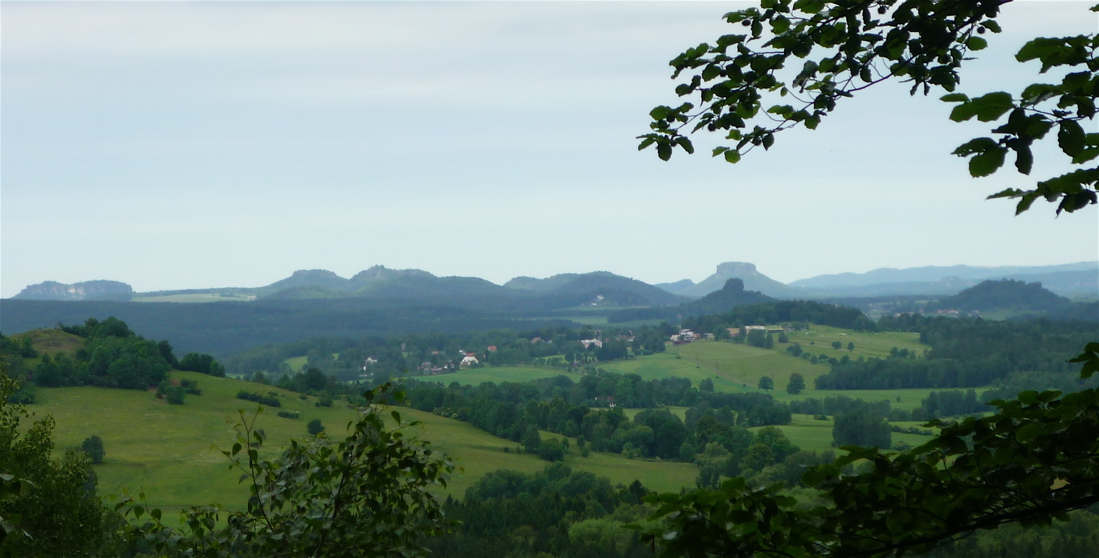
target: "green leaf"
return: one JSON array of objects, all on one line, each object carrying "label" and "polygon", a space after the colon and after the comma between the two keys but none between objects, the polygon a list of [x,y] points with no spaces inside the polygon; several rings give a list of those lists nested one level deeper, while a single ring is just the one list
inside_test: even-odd
[{"label": "green leaf", "polygon": [[1018,172],[1025,175],[1029,174],[1033,165],[1033,154],[1029,146],[1022,142],[1018,142],[1012,144],[1012,148],[1016,153],[1016,158],[1015,165]]},{"label": "green leaf", "polygon": [[663,141],[657,144],[657,150],[658,156],[662,161],[667,161],[671,158],[672,152],[672,148],[671,144],[665,141]]},{"label": "green leaf", "polygon": [[730,149],[724,153],[724,157],[727,163],[736,163],[740,161],[741,157],[740,153],[736,150]]},{"label": "green leaf", "polygon": [[969,170],[972,177],[981,177],[988,176],[996,172],[1004,163],[1007,149],[997,145],[996,146],[974,156],[970,159],[969,166]]},{"label": "green leaf", "polygon": [[694,149],[693,144],[688,137],[681,136],[676,138],[675,142],[679,145],[689,154],[694,154]]},{"label": "green leaf", "polygon": [[941,97],[940,100],[947,102],[965,102],[971,100],[967,95],[960,93],[951,93]]},{"label": "green leaf", "polygon": [[1081,153],[1085,146],[1085,132],[1078,122],[1071,120],[1065,120],[1060,122],[1058,134],[1058,144],[1063,152],[1070,157],[1075,157]]},{"label": "green leaf", "polygon": [[1005,113],[1015,107],[1013,101],[1011,94],[1004,92],[994,92],[975,98],[971,102],[977,106],[977,111],[976,115],[979,121],[984,122],[989,122],[997,120]]},{"label": "green leaf", "polygon": [[1091,342],[1087,344],[1083,353],[1074,358],[1069,360],[1070,363],[1083,363],[1080,374],[1082,379],[1086,379],[1099,372],[1099,342]]},{"label": "green leaf", "polygon": [[784,33],[790,29],[790,23],[789,19],[783,16],[778,16],[771,20],[772,33],[776,34],[776,35]]},{"label": "green leaf", "polygon": [[970,50],[977,51],[985,49],[987,46],[987,41],[979,36],[970,36],[966,41],[966,45]]}]

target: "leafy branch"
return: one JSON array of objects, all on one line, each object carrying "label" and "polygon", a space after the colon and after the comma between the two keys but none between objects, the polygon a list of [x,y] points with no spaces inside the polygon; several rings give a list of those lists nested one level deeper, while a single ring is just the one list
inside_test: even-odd
[{"label": "leafy branch", "polygon": [[[661,105],[650,111],[650,132],[640,136],[639,150],[654,146],[660,159],[670,160],[676,146],[691,154],[695,148],[689,136],[702,130],[721,133],[734,144],[715,147],[712,154],[734,164],[759,145],[769,150],[777,133],[800,125],[815,130],[823,118],[835,110],[839,100],[893,78],[912,83],[910,94],[929,94],[934,87],[948,93],[942,100],[960,104],[951,112],[951,120],[1007,121],[991,131],[999,138],[979,137],[958,147],[953,154],[970,158],[970,174],[975,177],[988,176],[1001,168],[1009,151],[1015,152],[1018,173],[1029,175],[1033,161],[1031,145],[1057,127],[1057,144],[1073,166],[1099,158],[1099,133],[1086,133],[1080,122],[1095,120],[1095,97],[1099,87],[1099,35],[1033,39],[1015,57],[1021,62],[1040,60],[1042,74],[1055,67],[1074,69],[1058,84],[1030,84],[1017,98],[1001,91],[973,98],[954,92],[960,81],[958,71],[970,54],[987,48],[985,34],[1002,32],[995,18],[1007,0],[763,0],[758,7],[727,13],[724,20],[748,28],[744,34],[728,34],[685,51],[671,61],[674,80],[688,72],[691,78],[675,87],[676,95],[690,99],[675,107]],[[1018,198],[1017,213],[1025,211],[1039,198],[1058,204],[1057,211],[1073,211],[1097,203],[1098,167],[1074,170],[1036,183],[1032,189],[1006,189],[990,198]],[[799,103],[797,107],[775,100],[789,96]],[[794,59],[803,59],[800,70],[787,67]]]},{"label": "leafy branch", "polygon": [[426,442],[405,437],[404,430],[418,423],[405,421],[396,410],[389,413],[398,427],[387,427],[380,405],[372,403],[392,393],[388,383],[363,395],[371,403],[349,427],[350,434],[337,444],[322,436],[305,443],[293,442],[275,460],[260,460],[259,448],[267,438],[256,426],[257,414],[241,414],[237,442],[225,453],[232,467],[243,471],[240,482],[249,481],[250,496],[246,512],[229,512],[221,522],[222,509],[210,505],[184,510],[181,530],[169,528],[161,521],[161,512],[130,500],[119,503],[118,510],[139,520],[148,512],[151,518],[143,525],[131,525],[130,541],[148,541],[159,554],[171,556],[424,556],[423,538],[450,529],[433,491],[445,485],[453,465],[430,450]]},{"label": "leafy branch", "polygon": [[[931,422],[942,429],[938,438],[907,452],[887,454],[872,448],[845,447],[849,454],[831,464],[808,469],[801,480],[819,491],[829,505],[805,508],[783,493],[781,484],[752,489],[742,477],[725,481],[719,490],[660,495],[650,501],[660,507],[651,519],[665,519],[667,523],[645,529],[646,540],[661,545],[661,556],[771,556],[794,557],[823,556],[865,557],[894,556],[929,550],[942,542],[966,536],[976,531],[1016,522],[1026,526],[1047,524],[1069,512],[1099,503],[1099,392],[1093,389],[1063,395],[1057,391],[1021,393],[1015,401],[993,401],[996,411],[992,416],[966,419],[958,423]],[[1090,343],[1082,354],[1071,361],[1083,363],[1081,378],[1088,378],[1099,370],[1099,343]],[[867,472],[844,476],[842,468],[858,461],[866,462]]]}]

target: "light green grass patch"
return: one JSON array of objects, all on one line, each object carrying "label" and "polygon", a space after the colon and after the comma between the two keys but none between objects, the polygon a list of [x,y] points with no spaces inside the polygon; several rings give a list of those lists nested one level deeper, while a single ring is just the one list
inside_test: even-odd
[{"label": "light green grass patch", "polygon": [[816,377],[827,372],[829,367],[822,365],[814,365],[801,359],[773,351],[725,341],[698,341],[693,343],[669,347],[666,352],[629,359],[596,364],[600,368],[619,374],[637,374],[647,381],[669,378],[687,378],[695,388],[704,379],[709,378],[714,381],[715,392],[759,392],[758,385],[761,376],[771,376],[778,390],[784,389],[792,372],[800,372],[810,387]]},{"label": "light green grass patch", "polygon": [[[845,453],[832,446],[833,440],[832,431],[834,424],[834,418],[829,416],[827,420],[817,420],[812,415],[794,414],[790,424],[777,426],[791,442],[802,450],[819,452],[828,451],[835,451],[837,455]],[[921,445],[931,440],[930,436],[915,434],[894,432],[891,434],[894,447],[901,441],[913,447]],[[924,430],[921,422],[899,422],[891,423],[904,427],[913,426]],[[754,427],[749,429],[754,432],[762,427]]]},{"label": "light green grass patch", "polygon": [[[255,412],[257,404],[235,398],[238,390],[279,393],[283,407],[266,409],[256,423],[269,436],[262,455],[270,456],[292,438],[305,439],[307,422],[318,417],[330,431],[341,431],[356,412],[345,407],[314,407],[315,397],[303,401],[294,394],[266,386],[184,372],[173,372],[171,377],[196,380],[204,395],[187,395],[185,405],[169,405],[149,392],[95,388],[58,388],[37,390],[40,403],[30,407],[34,412],[53,415],[56,420],[55,442],[58,451],[78,447],[87,436],[98,435],[104,440],[106,455],[104,463],[95,468],[103,494],[121,494],[126,488],[131,493],[146,492],[152,505],[172,510],[187,505],[219,503],[240,509],[248,492],[237,483],[239,472],[229,471],[227,459],[218,451],[230,447],[235,440],[233,422],[239,419],[239,410]],[[278,417],[277,410],[299,411],[301,418],[294,420]]]},{"label": "light green grass patch", "polygon": [[[685,420],[688,407],[672,406],[665,407],[659,407],[659,409],[665,409],[682,420]],[[625,415],[632,420],[635,418],[638,413],[650,409],[638,408],[624,408],[623,410]]]},{"label": "light green grass patch", "polygon": [[33,348],[41,354],[51,354],[64,353],[70,357],[74,355],[77,350],[84,347],[84,338],[56,329],[37,329],[12,337],[19,339],[30,337]]},{"label": "light green grass patch", "polygon": [[[578,471],[588,472],[609,479],[613,484],[627,486],[636,480],[640,481],[647,489],[660,492],[677,492],[682,488],[694,486],[698,475],[698,468],[695,464],[655,459],[628,459],[618,454],[602,452],[590,452],[588,457],[581,457],[575,438],[569,438],[570,448],[563,463]],[[563,435],[541,431],[540,436],[544,439],[565,439]],[[543,466],[548,463],[542,460]]]},{"label": "light green grass patch", "polygon": [[[805,451],[814,451],[818,452],[834,450],[832,446],[832,430],[834,423],[831,417],[827,420],[816,420],[810,415],[794,414],[790,424],[777,426],[793,444]],[[753,432],[758,431],[761,426],[748,429]]]},{"label": "light green grass patch", "polygon": [[[778,343],[776,338],[775,350],[783,351],[795,342],[800,344],[803,350],[814,355],[822,354],[839,359],[846,355],[853,359],[860,357],[871,358],[888,358],[892,348],[907,349],[921,357],[924,350],[931,348],[919,342],[919,334],[910,332],[859,332],[852,330],[819,325],[813,325],[807,330],[788,332],[789,343]],[[831,344],[836,341],[841,343],[842,349],[834,349]],[[849,343],[854,343],[854,350],[849,352],[846,348]]]},{"label": "light green grass patch", "polygon": [[[830,397],[841,396],[870,402],[889,401],[892,409],[911,411],[921,406],[922,401],[926,399],[932,391],[943,391],[966,390],[962,388],[914,388],[912,389],[873,390],[808,390],[796,395],[789,394],[783,390],[775,390],[772,394],[776,401],[797,401],[811,398],[822,399]],[[979,400],[981,394],[989,388],[975,388]]]},{"label": "light green grass patch", "polygon": [[[186,506],[219,503],[231,509],[242,509],[249,491],[238,482],[240,471],[230,469],[228,461],[219,451],[229,448],[236,440],[233,425],[242,409],[253,413],[257,404],[235,398],[237,391],[278,392],[282,407],[263,410],[256,424],[268,435],[261,457],[272,457],[292,439],[307,440],[306,424],[314,418],[321,419],[330,438],[342,438],[359,411],[345,406],[316,407],[313,396],[302,400],[299,395],[268,386],[186,372],[172,372],[173,379],[195,379],[204,395],[188,395],[183,406],[168,405],[149,392],[95,388],[39,388],[39,403],[29,408],[38,415],[54,415],[56,452],[77,448],[85,438],[95,434],[103,438],[106,454],[104,464],[95,466],[102,495],[146,493],[150,505],[171,513]],[[515,452],[519,444],[490,435],[466,423],[403,407],[395,409],[405,418],[422,422],[411,433],[431,443],[433,448],[451,457],[461,469],[452,478],[448,492],[459,498],[471,484],[488,472],[503,468],[525,472],[540,471],[547,463],[534,455]],[[581,458],[574,439],[566,463],[575,468],[610,477],[614,482],[628,484],[636,478],[652,489],[673,490],[693,484],[696,473],[692,464],[639,460],[593,452],[589,458]],[[277,417],[277,410],[297,411],[301,416],[295,420]]]},{"label": "light green grass patch", "polygon": [[525,382],[538,379],[549,378],[563,375],[570,378],[575,382],[580,380],[580,374],[575,372],[567,372],[560,369],[544,367],[524,366],[501,366],[463,369],[453,373],[424,376],[408,376],[408,378],[420,381],[441,383],[445,385],[455,382],[464,385],[476,386],[486,382],[492,382],[498,384],[504,382]]}]

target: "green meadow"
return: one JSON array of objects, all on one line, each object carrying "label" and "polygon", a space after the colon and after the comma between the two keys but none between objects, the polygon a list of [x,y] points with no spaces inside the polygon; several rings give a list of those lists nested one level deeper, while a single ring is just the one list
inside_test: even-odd
[{"label": "green meadow", "polygon": [[[919,342],[919,334],[910,332],[860,332],[827,326],[813,325],[807,330],[793,331],[788,334],[790,343],[782,344],[776,341],[775,350],[785,351],[786,347],[796,342],[800,344],[805,351],[815,355],[824,354],[838,359],[846,355],[853,359],[860,357],[871,358],[884,358],[890,356],[891,348],[906,349],[920,356],[928,346]],[[842,349],[833,349],[832,342],[840,342]],[[854,349],[850,352],[846,348],[849,343],[854,343]]]},{"label": "green meadow", "polygon": [[290,369],[294,372],[301,372],[305,367],[308,363],[308,356],[299,356],[297,357],[292,357],[285,360],[286,363]]},{"label": "green meadow", "polygon": [[[840,396],[872,402],[888,400],[892,408],[910,411],[920,407],[922,400],[926,399],[932,391],[951,391],[958,388],[933,389],[929,388],[878,390],[819,390],[809,389],[797,395],[788,394],[785,390],[785,385],[777,385],[772,395],[776,401],[794,401],[812,398],[821,399]],[[976,388],[978,397],[988,388]]]},{"label": "green meadow", "polygon": [[[834,424],[832,417],[825,420],[817,420],[811,415],[794,414],[790,424],[777,426],[791,442],[802,450],[819,452],[831,450],[841,454],[833,446],[832,428]],[[903,442],[913,446],[918,446],[929,441],[931,437],[915,434],[893,432],[892,437],[893,443]],[[902,426],[912,426],[921,427],[921,423],[915,422],[906,422],[904,423],[896,423]],[[759,427],[748,429],[755,432]]]},{"label": "green meadow", "polygon": [[[306,423],[319,418],[332,438],[342,436],[359,411],[347,406],[317,407],[315,399],[263,385],[174,370],[172,380],[195,379],[204,394],[187,396],[185,405],[172,407],[149,392],[88,388],[39,388],[38,403],[29,408],[38,415],[51,414],[56,421],[55,438],[57,452],[75,448],[89,435],[101,436],[107,453],[104,463],[95,467],[103,495],[146,493],[149,503],[166,511],[209,502],[240,510],[247,496],[247,488],[239,483],[240,471],[232,470],[221,450],[235,443],[234,423],[240,420],[240,412],[254,413],[258,405],[235,398],[239,390],[276,393],[283,407],[263,410],[255,424],[269,436],[260,455],[271,458],[292,439],[307,439]],[[820,391],[812,389],[814,379],[829,369],[785,353],[783,343],[770,350],[724,341],[704,341],[669,347],[667,352],[633,359],[596,364],[612,373],[637,374],[646,380],[680,377],[689,379],[694,386],[708,377],[721,392],[757,392],[760,376],[773,377],[776,389],[768,392],[780,402],[840,395],[872,401],[889,400],[895,408],[914,409],[931,390]],[[396,408],[405,418],[420,422],[410,432],[453,459],[457,468],[447,492],[460,497],[473,482],[492,471],[504,468],[524,472],[540,471],[547,463],[536,456],[520,452],[518,443],[498,438],[462,422],[406,408]],[[581,457],[574,439],[564,462],[575,469],[608,477],[615,483],[628,484],[636,479],[652,490],[673,491],[693,485],[698,470],[693,464],[654,460],[627,459],[619,455],[593,452],[587,458]],[[913,334],[873,334],[815,326],[810,331],[792,333],[790,338],[815,353],[871,357],[887,356],[892,346],[922,353],[923,348]],[[521,382],[565,374],[579,381],[579,375],[552,368],[511,366],[468,369],[445,375],[416,377],[420,380],[475,385],[485,382]],[[820,451],[831,449],[832,421],[796,414],[791,424],[779,427],[801,449]],[[50,331],[34,344],[49,353],[76,350],[80,340]],[[795,372],[803,374],[808,388],[798,396],[784,392],[790,375]],[[893,441],[919,445],[928,439],[922,435],[893,433]],[[855,351],[831,349],[832,340],[855,343]],[[278,417],[278,410],[299,412],[297,420]],[[289,360],[292,368],[301,369],[305,357]],[[682,418],[687,409],[672,406],[671,411]],[[627,409],[631,417],[640,410]],[[545,432],[542,437],[562,437]]]},{"label": "green meadow", "polygon": [[578,382],[581,374],[547,367],[521,366],[502,366],[498,367],[468,368],[451,373],[428,376],[410,376],[410,378],[420,381],[441,383],[445,385],[455,382],[464,385],[474,386],[487,382],[499,383],[504,382],[522,382],[565,375]]},{"label": "green meadow", "polygon": [[[239,484],[240,471],[232,470],[221,451],[235,443],[234,423],[240,420],[240,410],[253,414],[257,405],[234,397],[239,390],[277,393],[283,407],[263,410],[255,424],[268,435],[261,456],[271,457],[292,439],[307,440],[306,425],[313,418],[321,419],[329,436],[342,437],[358,412],[346,406],[316,407],[314,398],[301,399],[297,394],[262,385],[186,372],[172,372],[172,379],[196,379],[203,395],[188,395],[184,405],[173,406],[155,398],[154,393],[94,388],[39,388],[39,402],[29,408],[38,416],[50,414],[56,420],[55,441],[58,453],[75,447],[92,434],[102,437],[107,455],[102,465],[95,466],[102,495],[146,494],[150,505],[169,511],[192,505],[214,503],[240,510],[247,496],[247,488]],[[474,481],[491,471],[504,468],[528,473],[541,470],[547,463],[536,456],[519,452],[517,443],[498,438],[462,422],[406,408],[395,408],[404,418],[422,423],[412,428],[410,434],[432,443],[432,447],[453,458],[457,468],[447,491],[459,498]],[[628,484],[637,479],[651,489],[669,491],[692,485],[698,472],[693,464],[623,458],[618,455],[593,452],[586,458],[580,456],[574,439],[565,462],[575,469],[609,477],[614,483]],[[298,411],[299,419],[278,418],[278,410]]]}]

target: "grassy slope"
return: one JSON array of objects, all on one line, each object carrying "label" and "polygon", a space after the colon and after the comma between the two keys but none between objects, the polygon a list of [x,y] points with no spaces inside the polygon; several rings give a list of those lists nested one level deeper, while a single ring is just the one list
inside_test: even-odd
[{"label": "grassy slope", "polygon": [[[265,386],[175,371],[172,378],[196,379],[205,395],[188,397],[185,406],[168,406],[148,393],[90,388],[40,389],[35,412],[53,414],[57,421],[56,439],[59,450],[76,447],[85,437],[95,434],[103,437],[107,453],[105,463],[96,468],[104,494],[145,491],[153,504],[170,510],[185,505],[218,502],[235,507],[242,505],[246,491],[217,448],[230,446],[234,440],[232,425],[240,409],[253,410],[256,405],[234,398],[238,390],[279,392],[285,410],[296,410],[302,415],[297,421],[277,417],[275,408],[261,415],[259,425],[269,434],[268,452],[283,446],[292,438],[305,439],[305,423],[319,417],[333,436],[341,435],[356,411],[345,407],[319,408],[293,394]],[[813,379],[829,369],[783,353],[785,343],[768,350],[727,342],[698,342],[669,348],[667,353],[599,365],[611,372],[639,374],[645,380],[685,376],[695,385],[704,378],[713,378],[717,391],[734,392],[755,391],[760,375],[773,376],[777,389],[771,393],[778,401],[840,395],[874,401],[887,399],[897,408],[914,409],[930,390],[813,391]],[[461,470],[452,479],[450,492],[460,496],[476,479],[500,467],[527,472],[539,471],[546,463],[533,455],[517,453],[517,444],[488,434],[465,423],[403,408],[404,417],[421,421],[422,437],[454,459]],[[609,477],[613,482],[627,484],[638,478],[650,489],[673,491],[692,485],[698,470],[692,464],[625,459],[613,454],[592,453],[588,458],[579,457],[574,440],[566,463],[577,469]],[[861,333],[816,326],[811,331],[792,334],[790,338],[815,354],[885,357],[893,346],[922,353],[923,347],[912,333]],[[525,381],[564,373],[556,369],[518,366],[476,369],[422,379],[475,385],[487,381]],[[781,427],[794,443],[806,450],[830,450],[832,422],[797,414],[792,424]],[[39,350],[72,352],[81,345],[79,339],[57,331],[32,332]],[[800,395],[789,395],[783,390],[792,371],[804,374],[808,389]],[[909,434],[894,434],[894,440],[918,445],[928,438]],[[832,340],[856,343],[854,352],[831,349]],[[684,409],[672,409],[681,416]]]},{"label": "grassy slope", "polygon": [[[53,414],[57,423],[54,437],[59,451],[77,447],[83,439],[94,434],[103,438],[107,455],[103,464],[96,467],[103,495],[145,492],[151,504],[169,511],[193,504],[217,503],[236,508],[241,507],[248,491],[238,483],[239,473],[228,469],[228,462],[217,448],[228,448],[235,440],[231,422],[239,418],[238,409],[254,410],[254,404],[234,398],[238,390],[267,391],[265,386],[183,372],[173,372],[172,377],[198,380],[203,396],[188,395],[185,406],[168,406],[148,392],[86,388],[39,389],[40,403],[31,407],[36,414]],[[437,449],[452,457],[461,470],[453,476],[449,492],[459,497],[476,480],[488,472],[503,468],[527,472],[539,471],[547,464],[533,455],[517,453],[515,443],[487,434],[468,424],[409,409],[398,409],[408,419],[422,420],[421,435]],[[593,453],[587,458],[579,457],[574,440],[566,463],[576,469],[606,476],[616,483],[627,484],[638,478],[651,489],[674,491],[693,484],[697,471],[692,464],[626,459],[616,455]],[[320,418],[332,436],[341,436],[357,412],[345,407],[320,408],[313,406],[314,398],[302,401],[294,394],[275,389],[285,409],[301,412],[299,420],[279,418],[273,408],[261,414],[258,424],[268,434],[267,456],[293,438],[306,439],[305,424],[313,418]]]},{"label": "grassy slope", "polygon": [[453,382],[457,382],[463,385],[478,385],[485,382],[523,382],[562,375],[568,376],[574,381],[579,381],[580,377],[579,373],[571,373],[559,369],[529,366],[503,366],[499,367],[491,367],[462,369],[457,372],[432,376],[409,376],[417,381],[436,382],[448,385]]}]

